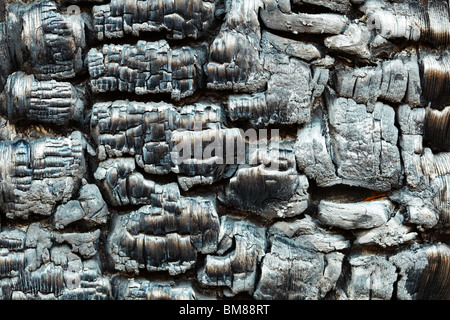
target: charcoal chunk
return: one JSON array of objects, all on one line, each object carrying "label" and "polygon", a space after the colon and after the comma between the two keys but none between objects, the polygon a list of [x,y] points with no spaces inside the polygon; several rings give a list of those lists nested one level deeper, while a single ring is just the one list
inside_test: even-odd
[{"label": "charcoal chunk", "polygon": [[1,202],[7,217],[12,219],[17,217],[26,218],[33,214],[49,216],[56,204],[68,202],[79,186],[85,170],[84,154],[86,142],[80,132],[75,132],[66,138],[47,138],[29,141],[19,140],[15,142],[7,141],[0,143],[0,153],[3,158],[4,170],[0,182],[2,186]]},{"label": "charcoal chunk", "polygon": [[125,37],[130,34],[138,37],[140,32],[158,32],[165,31],[168,38],[181,39],[187,37],[196,39],[205,33],[213,23],[215,19],[215,0],[173,0],[170,6],[163,2],[155,0],[135,1],[126,2],[120,1],[112,1],[108,4],[93,7],[93,11],[94,29],[99,40]]},{"label": "charcoal chunk", "polygon": [[0,97],[1,105],[1,113],[4,115],[13,123],[26,120],[36,123],[44,123],[60,125],[68,125],[71,121],[82,122],[86,104],[85,97],[86,92],[82,87],[78,88],[67,82],[49,81],[37,81],[33,75],[27,75],[22,72],[17,72],[9,76],[4,91]]},{"label": "charcoal chunk", "polygon": [[98,93],[117,91],[134,93],[139,95],[148,94],[165,93],[170,94],[171,98],[176,100],[193,95],[202,85],[202,71],[201,66],[204,52],[187,47],[183,47],[179,49],[171,49],[167,41],[149,42],[139,40],[136,45],[104,45],[101,50],[91,49],[88,54],[87,61],[90,77],[90,84],[93,92]]},{"label": "charcoal chunk", "polygon": [[198,253],[208,254],[216,250],[219,231],[219,219],[211,201],[200,201],[189,198],[180,198],[173,202],[163,203],[159,206],[143,206],[138,210],[126,215],[117,216],[113,218],[112,230],[108,238],[107,250],[116,270],[138,274],[140,269],[151,271],[167,271],[172,275],[183,273],[190,269],[195,265]]},{"label": "charcoal chunk", "polygon": [[4,36],[3,53],[9,67],[2,67],[3,72],[2,76],[6,78],[12,65],[26,72],[35,74],[39,80],[62,79],[70,79],[83,72],[83,55],[86,49],[85,29],[86,17],[81,14],[69,14],[61,13],[59,6],[53,1],[40,1],[27,4],[20,2],[15,2],[8,5],[8,15],[4,26],[0,28]]},{"label": "charcoal chunk", "polygon": [[257,226],[247,221],[223,216],[220,222],[219,240],[217,255],[209,255],[206,257],[205,264],[198,272],[198,280],[202,285],[216,287],[223,286],[228,288],[224,292],[225,295],[232,296],[242,292],[246,292],[252,295],[255,290],[257,271],[265,252],[266,245],[265,234],[265,229]]}]

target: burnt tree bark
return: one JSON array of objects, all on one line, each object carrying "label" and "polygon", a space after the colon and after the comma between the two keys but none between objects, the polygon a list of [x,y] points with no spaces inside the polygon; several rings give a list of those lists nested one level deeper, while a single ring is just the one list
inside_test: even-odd
[{"label": "burnt tree bark", "polygon": [[450,17],[448,1],[352,0],[3,0],[0,5],[0,299],[46,300],[145,299],[183,300],[204,299],[392,300],[450,299],[450,52]]}]

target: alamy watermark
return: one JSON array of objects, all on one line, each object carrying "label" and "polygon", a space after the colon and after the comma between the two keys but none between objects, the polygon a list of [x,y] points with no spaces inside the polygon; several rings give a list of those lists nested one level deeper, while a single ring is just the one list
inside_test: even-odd
[{"label": "alamy watermark", "polygon": [[195,121],[193,131],[183,130],[177,130],[174,134],[172,138],[173,147],[171,151],[171,157],[172,161],[175,165],[188,164],[194,161],[203,162],[220,165],[239,165],[243,164],[254,165],[264,164],[268,170],[278,170],[280,162],[280,140],[279,129],[249,129],[245,130],[237,128],[230,129],[208,128],[204,129],[201,121]]}]

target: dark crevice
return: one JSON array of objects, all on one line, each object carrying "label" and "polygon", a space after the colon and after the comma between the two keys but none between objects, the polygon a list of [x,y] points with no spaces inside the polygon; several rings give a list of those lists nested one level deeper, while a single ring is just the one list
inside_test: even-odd
[{"label": "dark crevice", "polygon": [[400,164],[401,166],[402,184],[406,184],[405,165],[402,152],[401,139],[402,133],[403,135],[401,128],[397,114],[398,114],[398,107],[394,107],[394,108],[396,115],[394,121],[394,125],[397,129],[398,130],[397,147],[399,154]]},{"label": "dark crevice", "polygon": [[75,75],[75,77],[68,79],[62,80],[62,82],[67,82],[71,83],[74,87],[78,87],[81,89],[85,90],[89,87],[89,83],[90,77],[88,71],[88,67],[84,65],[84,69]]},{"label": "dark crevice", "polygon": [[398,286],[399,282],[402,278],[401,274],[401,270],[398,266],[396,269],[397,278],[395,282],[393,284],[393,290],[391,298],[391,300],[398,300]]},{"label": "dark crevice", "polygon": [[[291,9],[293,13],[300,14],[300,13],[311,14],[333,14],[344,15],[351,20],[355,20],[363,18],[363,12],[360,11],[357,5],[351,4],[345,8],[343,4],[340,8],[336,5],[336,10],[332,10],[333,5],[329,4],[329,7],[326,6],[326,4],[321,5],[320,3],[315,4],[312,0],[311,3],[297,3],[292,0],[290,0]],[[326,3],[328,1],[322,1]]]},{"label": "dark crevice", "polygon": [[293,13],[297,14],[301,13],[308,14],[337,14],[337,12],[331,9],[326,7],[319,4],[316,5],[311,3],[296,3],[291,0],[290,0],[291,10]]},{"label": "dark crevice", "polygon": [[93,93],[92,98],[96,103],[109,102],[123,100],[127,100],[131,102],[152,103],[152,102],[157,103],[161,102],[173,105],[175,107],[182,107],[197,104],[195,103],[218,104],[225,98],[219,96],[217,93],[212,93],[204,88],[200,88],[195,91],[193,95],[183,98],[178,101],[171,98],[171,93],[152,93],[141,95],[135,94],[135,93],[115,91],[103,93]]},{"label": "dark crevice", "polygon": [[241,210],[241,209],[234,208],[223,203],[218,199],[217,200],[216,209],[219,217],[226,216],[231,218],[242,219],[251,223],[258,227],[266,228],[271,225],[275,221],[269,220],[254,212]]},{"label": "dark crevice", "polygon": [[326,53],[332,56],[336,60],[336,64],[340,63],[354,68],[360,68],[373,66],[377,66],[379,62],[379,61],[375,60],[357,57],[354,56],[350,54],[344,53],[346,52],[335,51],[331,49],[327,49]]},{"label": "dark crevice", "polygon": [[385,198],[388,196],[383,192],[376,191],[361,187],[357,187],[341,184],[328,187],[324,187],[316,186],[313,193],[313,201],[318,202],[325,200],[343,203],[356,202],[368,201],[370,199]]},{"label": "dark crevice", "polygon": [[6,229],[7,225],[7,221],[6,214],[5,210],[1,209],[0,210],[0,232]]},{"label": "dark crevice", "polygon": [[0,4],[0,23],[5,22],[6,20],[6,1],[1,1]]}]

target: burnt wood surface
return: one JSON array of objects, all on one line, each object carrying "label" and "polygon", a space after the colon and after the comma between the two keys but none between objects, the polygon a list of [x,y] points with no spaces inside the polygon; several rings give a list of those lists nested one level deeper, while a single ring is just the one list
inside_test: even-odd
[{"label": "burnt wood surface", "polygon": [[[0,300],[8,300],[404,300],[450,300],[450,8],[446,0],[0,0]],[[190,155],[180,160],[181,151]]]}]

